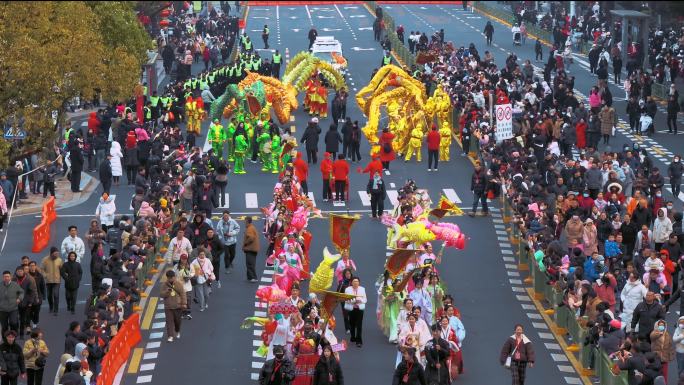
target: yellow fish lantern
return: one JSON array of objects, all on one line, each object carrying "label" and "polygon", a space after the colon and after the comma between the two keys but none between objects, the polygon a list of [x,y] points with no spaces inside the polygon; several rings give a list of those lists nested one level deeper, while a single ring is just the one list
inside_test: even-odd
[{"label": "yellow fish lantern", "polygon": [[323,259],[316,269],[310,282],[309,289],[310,292],[318,292],[329,289],[332,285],[334,273],[333,265],[341,258],[341,254],[330,254],[326,246],[323,251]]},{"label": "yellow fish lantern", "polygon": [[400,227],[398,239],[403,241],[407,241],[412,243],[421,244],[435,240],[435,235],[425,227],[425,224],[421,222],[412,222],[404,227]]}]

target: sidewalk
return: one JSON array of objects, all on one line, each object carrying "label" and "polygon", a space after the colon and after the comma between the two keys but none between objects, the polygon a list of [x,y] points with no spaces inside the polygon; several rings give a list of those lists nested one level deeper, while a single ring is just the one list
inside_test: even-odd
[{"label": "sidewalk", "polygon": [[[80,204],[88,200],[100,182],[92,176],[84,172],[82,175],[80,187],[81,192],[77,193],[72,192],[70,188],[70,182],[64,177],[57,179],[55,185],[56,210],[72,207]],[[16,207],[13,211],[12,216],[38,214],[41,212],[43,204],[45,200],[42,194],[34,194],[28,193],[28,199],[19,200]]]}]

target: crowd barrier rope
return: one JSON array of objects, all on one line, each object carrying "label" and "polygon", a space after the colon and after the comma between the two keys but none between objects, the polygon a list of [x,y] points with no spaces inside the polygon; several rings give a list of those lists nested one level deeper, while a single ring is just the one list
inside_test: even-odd
[{"label": "crowd barrier rope", "polygon": [[124,321],[118,332],[110,342],[108,351],[103,358],[101,371],[97,378],[97,385],[111,385],[114,383],[117,373],[122,366],[128,359],[133,349],[142,339],[140,328],[140,315],[134,312],[128,319]]},{"label": "crowd barrier rope", "polygon": [[41,221],[33,230],[33,238],[32,253],[39,253],[48,246],[51,236],[50,227],[57,217],[55,207],[55,197],[51,196],[43,205],[41,213]]}]

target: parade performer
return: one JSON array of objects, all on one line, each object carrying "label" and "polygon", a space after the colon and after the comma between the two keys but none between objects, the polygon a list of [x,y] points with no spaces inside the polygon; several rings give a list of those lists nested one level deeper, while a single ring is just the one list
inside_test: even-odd
[{"label": "parade performer", "polygon": [[234,171],[235,174],[245,174],[246,172],[244,168],[244,164],[245,156],[247,149],[247,143],[244,135],[241,133],[235,137],[235,149],[234,156],[235,160]]},{"label": "parade performer", "polygon": [[327,117],[327,90],[318,77],[318,73],[314,73],[307,82],[306,87],[306,93],[304,102],[304,106],[308,111],[310,115],[317,115],[323,118]]},{"label": "parade performer", "polygon": [[227,158],[229,162],[234,162],[234,147],[236,128],[236,119],[232,117],[231,121],[226,128],[227,140]]},{"label": "parade performer", "polygon": [[259,148],[260,160],[262,164],[261,170],[266,172],[270,171],[271,159],[271,137],[268,132],[268,130],[264,130],[257,139],[257,141]]},{"label": "parade performer", "polygon": [[371,155],[372,160],[366,166],[363,170],[360,168],[357,169],[357,172],[362,173],[368,173],[371,180],[377,173],[382,173],[383,167],[380,157],[376,152]]},{"label": "parade performer", "polygon": [[439,130],[440,140],[440,148],[439,153],[440,161],[450,161],[450,147],[452,139],[452,131],[449,123],[445,121],[441,126]]},{"label": "parade performer", "polygon": [[211,145],[214,152],[219,159],[223,159],[223,150],[224,144],[227,138],[226,132],[223,127],[220,123],[219,119],[214,119],[214,121],[210,124],[208,141]]},{"label": "parade performer", "polygon": [[188,133],[192,133],[195,135],[200,135],[200,117],[197,105],[197,101],[193,100],[192,96],[188,96],[186,100],[185,108],[186,122],[186,129]]},{"label": "parade performer", "polygon": [[312,385],[315,368],[319,358],[318,353],[319,346],[323,347],[328,344],[327,340],[319,334],[314,331],[314,326],[312,320],[306,320],[304,326],[303,331],[296,337],[293,345],[296,355],[295,379],[292,385]]},{"label": "parade performer", "polygon": [[397,341],[400,309],[405,297],[403,290],[398,292],[394,290],[393,281],[389,276],[389,274],[386,270],[381,279],[378,291],[379,299],[377,307],[377,313],[378,321],[384,334],[388,337],[390,343],[396,343]]},{"label": "parade performer", "polygon": [[271,142],[271,160],[270,167],[271,173],[276,174],[280,172],[280,157],[283,149],[281,145],[281,138],[277,134],[273,134]]},{"label": "parade performer", "polygon": [[421,162],[422,156],[421,151],[423,134],[423,130],[420,125],[418,125],[411,130],[408,146],[404,160],[407,162],[410,160],[415,152],[417,162]]}]

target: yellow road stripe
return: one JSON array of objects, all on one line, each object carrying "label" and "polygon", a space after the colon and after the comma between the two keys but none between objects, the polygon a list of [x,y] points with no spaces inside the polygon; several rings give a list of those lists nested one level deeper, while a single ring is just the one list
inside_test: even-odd
[{"label": "yellow road stripe", "polygon": [[652,152],[653,151],[660,155],[666,155],[659,147],[653,146],[651,148]]},{"label": "yellow road stripe", "polygon": [[585,385],[592,385],[592,383],[588,377],[582,375],[584,369],[572,352],[568,351],[568,346],[563,337],[556,333],[555,328],[555,324],[544,311],[545,310],[541,303],[536,299],[534,289],[529,287],[525,289],[533,303],[549,328],[549,330],[555,338],[571,364]]},{"label": "yellow road stripe", "polygon": [[290,117],[290,122],[294,122],[295,121],[295,117],[296,116],[292,115]]},{"label": "yellow road stripe", "polygon": [[149,330],[156,310],[159,297],[150,297],[147,304],[147,308],[141,324],[141,329],[145,330]]},{"label": "yellow road stripe", "polygon": [[294,133],[296,132],[296,127],[295,125],[291,125],[291,132]]},{"label": "yellow road stripe", "polygon": [[143,353],[144,348],[135,348],[131,357],[127,372],[129,374],[134,374],[138,372]]}]

